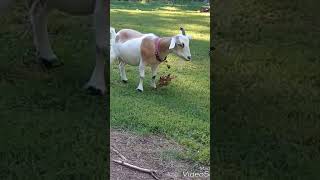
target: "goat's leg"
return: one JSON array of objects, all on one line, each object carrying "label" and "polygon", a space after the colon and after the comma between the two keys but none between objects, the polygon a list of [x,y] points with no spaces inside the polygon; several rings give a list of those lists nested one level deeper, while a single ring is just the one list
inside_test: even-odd
[{"label": "goat's leg", "polygon": [[118,59],[117,55],[115,53],[114,48],[112,43],[110,43],[110,64],[111,64],[116,60]]},{"label": "goat's leg", "polygon": [[112,47],[110,45],[110,64],[112,64],[117,58]]},{"label": "goat's leg", "polygon": [[31,17],[31,21],[33,29],[34,41],[35,46],[39,54],[39,59],[47,68],[56,67],[62,65],[62,63],[58,60],[51,47],[51,45],[49,41],[47,27],[47,17],[49,9],[48,9],[46,4],[45,3],[43,4],[39,2],[34,1],[31,5],[30,15]]},{"label": "goat's leg", "polygon": [[107,1],[103,0],[96,0],[95,8],[94,13],[95,36],[96,40],[96,62],[95,67],[92,73],[91,77],[86,86],[89,90],[94,90],[93,92],[95,93],[104,94],[106,89],[105,80],[105,65],[106,54],[108,50],[107,44],[108,40],[108,36],[106,32],[107,26],[108,28],[107,21],[107,7],[106,5]]},{"label": "goat's leg", "polygon": [[125,66],[126,64],[124,62],[120,61],[119,66],[120,75],[122,82],[127,83],[128,80],[126,74],[125,70]]},{"label": "goat's leg", "polygon": [[159,66],[157,65],[153,65],[152,67],[151,65],[152,74],[151,87],[156,88],[156,77],[158,69]]},{"label": "goat's leg", "polygon": [[137,89],[138,91],[142,92],[143,90],[143,82],[145,75],[145,65],[142,63],[142,59],[141,62],[139,66],[140,81],[138,86]]}]

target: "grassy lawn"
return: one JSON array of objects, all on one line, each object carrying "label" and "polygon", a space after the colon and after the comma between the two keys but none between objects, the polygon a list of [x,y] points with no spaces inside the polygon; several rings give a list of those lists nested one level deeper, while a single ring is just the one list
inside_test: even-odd
[{"label": "grassy lawn", "polygon": [[32,37],[30,33],[22,39],[21,35],[29,23],[23,19],[28,14],[22,6],[18,6],[12,12],[0,18],[1,25],[0,30],[0,179],[107,179],[107,128],[105,99],[101,97],[95,97],[87,94],[81,88],[89,78],[95,62],[93,36],[91,28],[91,17],[73,17],[60,13],[55,12],[50,15],[49,24],[50,37],[56,54],[65,62],[65,66],[48,72],[43,70],[36,62]]},{"label": "grassy lawn", "polygon": [[222,5],[217,3],[214,10],[216,19],[215,28],[217,50],[213,58],[213,72],[214,125],[214,135],[215,141],[213,151],[212,173],[215,179],[318,179],[320,170],[320,138],[319,134],[320,130],[320,90],[319,21],[319,12],[315,1],[308,0],[303,2],[293,1],[273,1],[245,0],[240,2],[230,1],[224,1]]},{"label": "grassy lawn", "polygon": [[148,33],[153,33],[159,36],[172,36],[179,33],[179,27],[182,26],[186,29],[186,33],[192,35],[191,46],[192,62],[183,62],[171,54],[168,58],[168,64],[172,67],[169,69],[163,64],[159,70],[158,77],[169,73],[177,77],[169,86],[153,91],[149,85],[151,78],[151,71],[149,67],[146,72],[146,77],[144,85],[144,92],[140,93],[135,90],[139,81],[138,71],[137,67],[127,66],[126,68],[129,81],[127,85],[120,82],[119,70],[116,63],[112,65],[111,78],[111,128],[123,128],[142,133],[147,133],[159,134],[175,140],[186,147],[187,153],[179,156],[205,164],[209,164],[209,95],[210,91],[209,86],[209,58],[208,54],[210,34],[209,21],[209,14],[205,14],[194,11],[199,8],[199,4],[194,4],[189,7],[185,6],[174,6],[158,3],[143,4],[139,3],[117,2],[111,2],[111,25],[117,30],[125,28],[129,28]]}]

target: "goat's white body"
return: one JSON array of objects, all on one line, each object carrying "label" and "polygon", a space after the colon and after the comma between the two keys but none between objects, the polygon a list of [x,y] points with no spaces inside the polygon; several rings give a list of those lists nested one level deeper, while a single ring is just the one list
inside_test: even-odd
[{"label": "goat's white body", "polygon": [[128,64],[134,66],[139,66],[142,59],[141,54],[141,45],[144,38],[149,37],[155,38],[157,37],[153,34],[145,34],[145,35],[139,38],[136,38],[128,40],[125,42],[124,43],[120,42],[115,43],[114,48],[115,53],[118,58],[120,58],[120,61],[125,62],[123,63]]},{"label": "goat's white body", "polygon": [[[119,66],[120,76],[122,81],[127,82],[127,78],[125,70],[125,65],[128,64],[134,66],[139,66],[140,81],[138,87],[136,88],[140,91],[143,91],[143,81],[145,74],[145,65],[143,62],[141,51],[141,46],[144,39],[144,38],[151,37],[152,39],[158,37],[151,33],[147,34],[140,34],[139,32],[135,32],[138,37],[126,39],[122,41],[117,41],[115,40],[118,35],[119,35],[120,31],[117,33],[115,33],[115,29],[111,27],[110,30],[111,35],[110,46],[111,44],[110,53],[110,62],[112,63],[115,59],[119,60]],[[152,67],[152,73],[155,77],[158,64],[157,63],[156,68]],[[156,86],[155,82],[155,78],[153,78],[151,85],[151,86],[155,88]]]}]

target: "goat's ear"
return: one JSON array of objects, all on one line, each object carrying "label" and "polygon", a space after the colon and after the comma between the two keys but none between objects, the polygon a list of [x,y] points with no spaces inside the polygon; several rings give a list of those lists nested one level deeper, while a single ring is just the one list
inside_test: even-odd
[{"label": "goat's ear", "polygon": [[192,38],[192,36],[188,35],[187,36],[190,41]]},{"label": "goat's ear", "polygon": [[173,49],[175,47],[176,41],[176,37],[172,37],[171,39],[171,43],[170,44],[169,49]]}]

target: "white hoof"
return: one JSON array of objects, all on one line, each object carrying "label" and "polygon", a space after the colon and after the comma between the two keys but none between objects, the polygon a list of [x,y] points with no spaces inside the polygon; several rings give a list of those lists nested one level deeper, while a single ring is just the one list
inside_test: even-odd
[{"label": "white hoof", "polygon": [[90,94],[99,95],[104,95],[106,91],[106,88],[105,87],[101,87],[88,84],[87,83],[84,87]]},{"label": "white hoof", "polygon": [[151,87],[155,89],[156,89],[156,84],[151,84]]},{"label": "white hoof", "polygon": [[135,89],[140,92],[143,92],[143,90],[144,89],[140,88]]},{"label": "white hoof", "polygon": [[121,78],[121,81],[125,83],[129,82],[128,81],[128,79],[126,78]]}]

